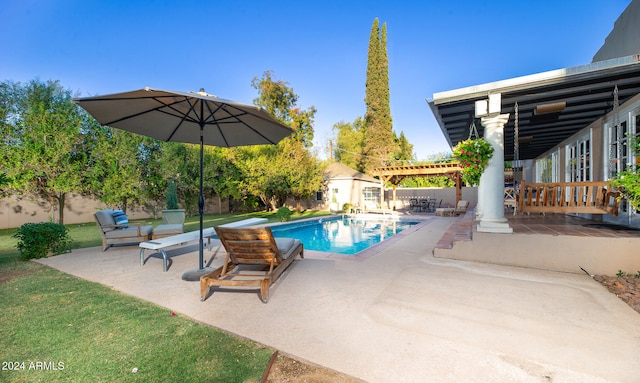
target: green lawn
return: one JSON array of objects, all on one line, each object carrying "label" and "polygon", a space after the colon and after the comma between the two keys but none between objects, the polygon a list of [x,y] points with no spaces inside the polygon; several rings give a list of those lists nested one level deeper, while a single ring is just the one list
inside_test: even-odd
[{"label": "green lawn", "polygon": [[[150,303],[120,293],[107,287],[80,279],[36,263],[19,261],[12,230],[0,231],[0,343],[3,364],[0,368],[0,381],[29,382],[258,382],[274,350],[244,339],[237,338]],[[101,245],[101,239],[95,223],[68,226],[76,248]],[[272,213],[254,213],[238,215],[207,215],[204,220],[207,227],[252,217],[263,217],[276,221]],[[185,231],[197,230],[200,217],[191,217],[185,225]],[[294,219],[325,215],[325,212],[308,212],[301,215],[294,215]],[[156,225],[160,221],[147,221]]]},{"label": "green lawn", "polygon": [[[72,248],[76,249],[97,246],[101,246],[102,242],[100,235],[95,222],[88,222],[90,223],[66,225],[69,230],[69,234],[73,241]],[[248,218],[266,218],[271,222],[278,222],[274,212],[255,212],[253,213],[231,214],[210,214],[203,217],[204,227],[211,227]],[[19,254],[16,248],[17,241],[13,236],[17,229],[0,230],[0,258],[7,257],[17,257]],[[294,220],[329,215],[328,211],[313,211],[309,210],[299,214],[295,212],[291,219]],[[199,226],[199,216],[186,217],[184,232],[198,230]],[[161,219],[145,219],[141,220],[134,220],[131,222],[142,222],[148,225],[158,226],[161,222]]]}]

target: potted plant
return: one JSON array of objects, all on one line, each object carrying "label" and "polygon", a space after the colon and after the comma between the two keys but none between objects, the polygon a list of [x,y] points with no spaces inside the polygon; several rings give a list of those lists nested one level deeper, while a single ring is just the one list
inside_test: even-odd
[{"label": "potted plant", "polygon": [[493,155],[494,150],[490,143],[481,138],[475,139],[470,138],[460,142],[453,148],[453,156],[459,161],[462,172],[463,181],[470,185],[478,185],[483,172]]},{"label": "potted plant", "polygon": [[163,223],[168,224],[184,224],[185,218],[185,209],[179,209],[178,203],[177,186],[175,181],[171,181],[168,186],[165,194],[167,201],[166,209],[162,211],[162,215]]}]

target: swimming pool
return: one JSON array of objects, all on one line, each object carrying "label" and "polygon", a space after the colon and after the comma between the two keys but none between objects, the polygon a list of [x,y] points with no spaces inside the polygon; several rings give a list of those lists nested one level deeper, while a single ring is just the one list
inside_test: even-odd
[{"label": "swimming pool", "polygon": [[274,237],[287,237],[300,239],[306,250],[311,250],[351,255],[357,253],[419,223],[418,221],[406,221],[394,219],[362,219],[346,217],[332,217],[300,222],[296,222],[271,226]]}]

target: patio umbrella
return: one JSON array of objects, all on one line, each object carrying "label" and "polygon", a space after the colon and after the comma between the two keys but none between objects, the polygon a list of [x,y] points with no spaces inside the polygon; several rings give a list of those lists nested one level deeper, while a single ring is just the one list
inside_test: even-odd
[{"label": "patio umbrella", "polygon": [[268,144],[275,144],[293,132],[290,128],[286,126],[259,107],[222,99],[206,93],[202,89],[198,92],[180,92],[155,89],[146,87],[143,89],[114,94],[76,99],[72,100],[87,111],[101,124],[151,137],[162,141],[200,144],[200,194],[198,203],[200,219],[199,264],[197,269],[188,271],[182,277],[186,280],[196,280],[211,269],[204,267],[203,215],[204,211],[203,178],[203,145],[227,147]]}]

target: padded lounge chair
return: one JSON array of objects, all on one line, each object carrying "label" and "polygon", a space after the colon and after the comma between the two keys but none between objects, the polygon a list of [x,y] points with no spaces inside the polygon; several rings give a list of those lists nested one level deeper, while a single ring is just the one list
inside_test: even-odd
[{"label": "padded lounge chair", "polygon": [[227,253],[226,258],[222,266],[200,278],[201,292],[201,302],[207,298],[211,286],[224,287],[246,286],[253,287],[259,287],[262,301],[267,304],[269,293],[269,287],[293,261],[298,254],[303,258],[303,245],[299,240],[290,238],[274,238],[270,227],[252,228],[234,228],[216,227],[215,230]]},{"label": "padded lounge chair", "polygon": [[102,250],[105,251],[113,244],[133,244],[137,245],[141,242],[147,241],[151,239],[152,230],[152,226],[142,225],[139,223],[134,224],[130,223],[122,224],[116,224],[114,217],[115,210],[111,209],[103,209],[95,213],[94,217],[101,234],[102,240]]},{"label": "padded lounge chair", "polygon": [[454,211],[454,215],[465,214],[466,214],[469,205],[469,201],[464,200],[460,200],[457,205]]},{"label": "padded lounge chair", "polygon": [[435,209],[435,211],[436,215],[445,216],[445,215],[452,216],[461,214],[465,214],[469,205],[469,201],[463,200],[459,200],[458,203],[455,208],[439,208]]}]

